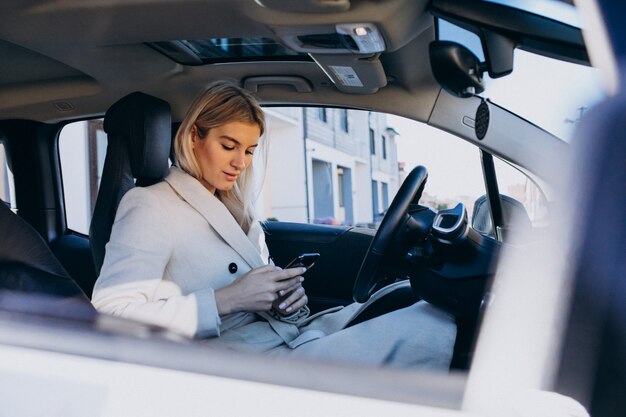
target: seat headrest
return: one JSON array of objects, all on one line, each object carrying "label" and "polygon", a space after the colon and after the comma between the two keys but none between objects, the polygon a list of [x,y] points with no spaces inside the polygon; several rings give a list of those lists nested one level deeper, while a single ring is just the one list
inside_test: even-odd
[{"label": "seat headrest", "polygon": [[121,99],[112,105],[106,113],[104,121],[104,130],[109,136],[126,137],[128,141],[132,174],[134,178],[162,178],[168,171],[168,160],[170,149],[171,113],[169,104],[161,99],[139,92],[134,92]]}]

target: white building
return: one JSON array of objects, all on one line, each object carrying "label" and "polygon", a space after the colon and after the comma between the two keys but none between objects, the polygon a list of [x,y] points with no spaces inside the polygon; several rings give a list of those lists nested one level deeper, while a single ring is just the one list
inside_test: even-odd
[{"label": "white building", "polygon": [[[269,149],[266,173],[257,206],[259,218],[285,221],[336,224],[371,224],[380,219],[380,215],[388,206],[400,184],[394,128],[387,127],[386,115],[364,111],[327,108],[290,108],[266,108]],[[99,183],[106,147],[106,138],[100,119],[68,124],[60,134],[60,150],[68,224],[71,229],[87,234]],[[6,165],[5,149],[0,145],[0,198],[15,205],[15,199],[12,195],[12,180]]]},{"label": "white building", "polygon": [[395,137],[397,132],[386,125],[386,115],[364,111],[327,108],[265,108],[267,118],[269,145],[268,167],[262,192],[257,205],[260,218],[284,221],[325,223],[330,224],[358,224],[373,223],[388,206],[400,184]]}]

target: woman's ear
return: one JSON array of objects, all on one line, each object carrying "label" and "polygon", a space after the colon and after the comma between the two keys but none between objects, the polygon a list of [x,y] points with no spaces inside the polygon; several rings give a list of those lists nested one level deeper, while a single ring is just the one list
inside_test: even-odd
[{"label": "woman's ear", "polygon": [[194,124],[191,129],[189,135],[190,133],[192,145],[194,145],[196,142],[197,136],[198,138],[197,128]]}]

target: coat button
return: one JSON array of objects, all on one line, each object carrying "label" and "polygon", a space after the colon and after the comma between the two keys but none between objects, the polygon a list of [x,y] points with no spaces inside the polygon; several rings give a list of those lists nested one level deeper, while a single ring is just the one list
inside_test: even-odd
[{"label": "coat button", "polygon": [[234,263],[230,263],[228,267],[229,272],[233,274],[237,272],[238,268],[236,263],[232,262]]}]

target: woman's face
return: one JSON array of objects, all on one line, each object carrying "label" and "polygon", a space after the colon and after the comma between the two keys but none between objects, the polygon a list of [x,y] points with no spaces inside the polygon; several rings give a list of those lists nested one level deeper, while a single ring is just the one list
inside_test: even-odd
[{"label": "woman's face", "polygon": [[205,138],[201,139],[194,124],[191,134],[194,154],[200,167],[202,175],[201,183],[213,194],[216,190],[225,191],[230,190],[241,173],[251,164],[253,153],[257,147],[260,135],[260,129],[258,125],[240,122],[231,122],[209,130]]}]

